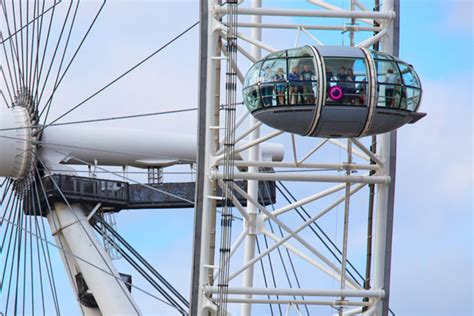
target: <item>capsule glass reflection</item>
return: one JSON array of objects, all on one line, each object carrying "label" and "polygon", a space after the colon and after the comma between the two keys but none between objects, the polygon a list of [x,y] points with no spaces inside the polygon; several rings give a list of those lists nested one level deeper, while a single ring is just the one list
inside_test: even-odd
[{"label": "capsule glass reflection", "polygon": [[304,46],[304,47],[280,51],[271,54],[251,67],[245,78],[243,90],[244,103],[253,116],[265,124],[278,129],[305,136],[332,137],[358,137],[388,132],[408,123],[413,123],[427,114],[418,112],[421,100],[422,90],[419,78],[412,66],[387,54],[356,47],[330,46]]}]

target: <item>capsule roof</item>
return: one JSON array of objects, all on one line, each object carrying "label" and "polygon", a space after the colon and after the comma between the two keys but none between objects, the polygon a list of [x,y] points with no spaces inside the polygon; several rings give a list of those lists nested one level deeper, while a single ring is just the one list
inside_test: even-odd
[{"label": "capsule roof", "polygon": [[422,91],[419,78],[412,66],[387,54],[362,48],[339,46],[306,46],[298,48],[273,52],[253,65],[246,76],[243,89],[244,103],[252,115],[264,123],[278,129],[306,136],[335,137],[357,137],[382,133],[393,130],[407,123],[414,123],[426,114],[417,112],[420,104]]}]

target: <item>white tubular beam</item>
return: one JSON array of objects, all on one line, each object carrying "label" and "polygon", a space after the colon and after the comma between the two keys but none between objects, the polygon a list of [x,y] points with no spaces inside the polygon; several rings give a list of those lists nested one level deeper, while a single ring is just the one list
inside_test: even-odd
[{"label": "white tubular beam", "polygon": [[313,148],[307,155],[298,162],[300,164],[307,160],[310,157],[325,144],[327,143],[329,139],[326,139],[320,143]]},{"label": "white tubular beam", "polygon": [[[395,18],[395,14],[393,11],[385,12],[374,12],[370,11],[366,12],[358,11],[338,10],[330,11],[310,10],[292,9],[281,9],[259,8],[238,8],[238,15],[249,15],[272,16],[281,16],[304,17],[319,17],[336,18],[375,19],[381,19],[390,20]],[[222,14],[226,14],[226,7],[217,7],[214,13]]]},{"label": "white tubular beam", "polygon": [[[292,245],[288,242],[285,242],[281,245],[286,248],[290,251],[318,269],[324,273],[331,277],[335,280],[340,280],[341,276],[340,270],[339,270],[333,265],[330,270],[328,267],[313,259]],[[276,242],[279,242],[282,238],[275,235],[270,232],[265,230],[263,233]],[[352,280],[345,280],[351,288],[356,289],[358,288],[356,283]],[[328,259],[324,257],[312,247],[308,246],[318,253],[319,258],[323,257],[327,261],[332,264]]]},{"label": "white tubular beam", "polygon": [[[341,275],[341,270],[334,264],[311,245],[305,240],[296,233],[288,226],[281,220],[279,219],[258,202],[257,199],[246,194],[243,190],[236,186],[235,190],[245,198],[263,213],[271,219],[278,225],[286,232],[295,239],[308,250],[317,257],[329,267],[333,270],[328,269],[315,261],[312,261],[315,266],[332,277],[339,278]],[[309,258],[300,252],[290,245],[285,242],[283,245],[296,254],[302,257],[303,259],[308,260]],[[275,240],[277,243],[281,241],[281,238],[276,236],[265,230],[262,231],[271,238]],[[349,285],[354,288],[358,288],[358,285],[352,280],[348,280]],[[346,195],[346,200],[351,195]]]},{"label": "white tubular beam", "polygon": [[[232,298],[232,297],[227,299],[227,303],[238,303],[261,304],[280,304],[303,305],[309,305],[330,306],[337,306],[338,301],[322,301],[306,300],[284,299],[254,299]],[[349,302],[344,306],[369,306],[369,303],[363,302]]]},{"label": "white tubular beam", "polygon": [[[237,154],[250,148],[260,144],[268,140],[278,136],[285,132],[282,131],[276,130],[264,136],[255,139],[250,141],[246,144],[242,146],[235,149],[234,154]],[[215,161],[216,163],[224,158],[224,154],[222,154],[215,157]]]},{"label": "white tubular beam", "polygon": [[[256,288],[228,287],[228,294],[234,294],[238,295],[240,294],[265,295],[298,296],[308,296],[331,297],[336,297],[341,296],[359,298],[369,297],[374,298],[383,298],[386,293],[382,290],[353,290],[347,289],[343,290],[337,289],[328,289],[324,290],[318,289],[292,288]],[[218,293],[219,289],[216,287],[205,286],[203,291],[207,294],[213,294]]]},{"label": "white tubular beam", "polygon": [[297,27],[297,32],[294,45],[295,48],[298,47],[299,43],[299,39],[301,30],[300,27]]},{"label": "white tubular beam", "polygon": [[[238,129],[240,126],[250,114],[250,112],[248,111],[244,111],[238,119],[235,126],[235,129]],[[226,137],[222,136],[219,141],[220,144],[224,144],[223,143]]]},{"label": "white tubular beam", "polygon": [[275,29],[297,29],[298,27],[303,28],[307,30],[317,30],[340,31],[352,31],[356,32],[360,31],[377,32],[383,29],[380,27],[369,26],[349,25],[306,25],[294,24],[272,23],[267,23],[257,24],[245,22],[239,22],[238,25],[243,28],[252,28]]},{"label": "white tubular beam", "polygon": [[293,134],[291,134],[292,144],[293,156],[294,160],[294,164],[297,165],[298,165],[297,152],[296,148],[296,144],[295,135]]},{"label": "white tubular beam", "polygon": [[[354,155],[367,161],[370,161],[370,159],[367,155],[360,151],[355,149],[353,149],[353,153]],[[329,142],[347,151],[347,146],[341,142],[335,139],[329,139]]]},{"label": "white tubular beam", "polygon": [[[80,272],[80,271],[76,262],[76,257],[70,255],[72,252],[64,236],[60,233],[55,233],[57,234],[53,234],[57,247],[61,249],[59,252],[64,265],[66,270],[67,275],[74,293],[77,297],[77,288],[75,279],[75,275]],[[102,316],[101,311],[97,308],[90,308],[82,305],[78,299],[77,303],[82,312],[84,316]],[[59,224],[54,212],[50,212],[47,217],[52,232],[58,231]],[[37,227],[36,236],[39,236],[38,229]]]},{"label": "white tubular beam", "polygon": [[[257,123],[252,126],[251,126],[243,133],[238,137],[235,140],[235,144],[236,144],[246,137],[256,129],[260,127],[263,124],[260,122],[255,122]],[[217,155],[219,155],[223,154],[224,149],[223,147],[218,150]],[[220,146],[224,145],[223,144],[223,139],[221,143],[220,141]]]},{"label": "white tubular beam", "polygon": [[[248,216],[245,222],[247,232],[244,245],[244,258],[243,263],[244,265],[255,257],[256,243],[257,234],[256,221],[258,210],[254,205],[247,201],[247,210]],[[261,160],[260,140],[260,133],[259,122],[252,115],[249,120],[250,130],[255,126],[259,126],[249,133],[249,137],[250,143],[254,143],[254,146],[250,146],[249,155],[249,161],[257,161]],[[248,38],[253,45],[251,47],[251,55],[257,60],[261,59],[261,48],[276,51],[262,42],[262,29],[251,29],[251,38]],[[252,287],[254,282],[254,267],[253,265],[242,274],[242,287]],[[248,181],[247,191],[249,196],[258,199],[259,190],[258,181]],[[252,304],[241,304],[241,316],[251,316]],[[262,5],[262,0],[251,0],[251,9],[259,9]],[[262,22],[262,16],[252,15],[251,22],[258,24]],[[242,299],[251,299],[252,295],[243,295]],[[248,170],[254,172],[258,172],[258,168],[252,167]],[[247,37],[239,33],[238,35],[241,39]],[[236,153],[241,152],[236,150]]]},{"label": "white tubular beam", "polygon": [[[339,11],[345,11],[342,8],[332,5],[321,0],[308,0],[308,2],[309,2],[320,7],[330,10]],[[373,22],[372,20],[364,19],[359,20],[367,24],[373,24]],[[364,12],[369,12],[371,11],[364,10]]]},{"label": "white tubular beam", "polygon": [[[254,258],[242,267],[237,270],[234,274],[230,276],[229,280],[231,280],[247,269],[249,267],[253,265],[259,260],[291,238],[293,237],[308,226],[326,214],[335,207],[339,204],[345,200],[345,197],[341,197],[329,206],[323,210],[306,221],[290,234],[286,235],[284,238],[272,245],[267,249]],[[365,186],[364,184],[358,184],[360,185],[355,185],[353,189],[351,190],[351,194],[354,194]],[[263,207],[262,211],[265,209]]]},{"label": "white tubular beam", "polygon": [[[330,175],[304,174],[281,174],[258,172],[254,173],[250,172],[235,172],[234,179],[247,180],[272,181],[295,181],[312,182],[316,181],[320,182],[337,183],[345,182],[350,183],[379,184],[390,184],[390,176],[357,176],[353,175],[347,176]],[[223,179],[223,173],[215,170],[210,173],[211,178]]]},{"label": "white tubular beam", "polygon": [[[384,185],[377,185],[375,217],[376,218],[374,230],[375,230],[373,264],[372,288],[379,289],[385,289],[386,295],[384,299],[374,303],[374,315],[389,315],[391,258],[392,254],[393,223],[395,196],[395,178],[393,183]],[[378,137],[378,154],[384,162],[384,167],[381,171],[381,174],[387,175],[395,177],[396,171],[397,130],[383,134]],[[381,41],[381,47],[383,52],[397,56],[399,48],[399,20],[384,24],[387,30],[387,35]],[[386,12],[395,10],[399,11],[400,0],[384,0],[382,6],[382,12]],[[370,315],[373,313],[368,311],[364,314]]]},{"label": "white tubular beam", "polygon": [[338,185],[333,187],[302,199],[276,210],[271,213],[275,216],[278,216],[296,208],[307,204],[322,198],[345,188],[345,184],[340,184]]},{"label": "white tubular beam", "polygon": [[352,139],[352,142],[367,155],[373,160],[381,167],[383,168],[384,165],[380,158],[373,153],[362,143],[358,140],[356,139]]},{"label": "white tubular beam", "polygon": [[[64,238],[72,253],[95,265],[95,267],[82,261],[76,260],[78,266],[86,283],[93,295],[103,315],[140,315],[140,312],[124,283],[120,279],[119,274],[95,234],[92,228],[88,222],[80,205],[72,205],[70,209],[65,203],[55,203],[55,208],[54,212],[57,217],[59,232],[52,227],[53,234],[61,234]],[[112,275],[104,273],[96,267],[106,271],[109,271]]]},{"label": "white tubular beam", "polygon": [[[229,189],[226,189],[226,191],[229,196],[229,198],[245,220],[248,221],[249,221],[249,216],[245,209],[240,202],[235,196]],[[222,190],[224,188],[224,184],[222,180],[221,179],[218,183]]]},{"label": "white tubular beam", "polygon": [[305,33],[308,37],[315,41],[318,45],[323,46],[324,46],[324,44],[312,34],[305,29],[304,27],[300,27],[300,30]]},{"label": "white tubular beam", "polygon": [[[376,165],[349,164],[345,163],[298,163],[297,165],[293,162],[264,161],[236,161],[234,166],[241,167],[247,167],[251,166],[258,167],[286,168],[295,168],[299,169],[306,168],[322,169],[343,170],[349,169],[352,170],[377,170],[381,168]],[[219,161],[216,165],[222,165],[223,163]]]},{"label": "white tubular beam", "polygon": [[[278,50],[260,41],[249,37],[243,34],[239,33],[237,33],[237,37],[258,47],[259,48],[263,49],[271,53],[274,52],[278,51]],[[257,58],[260,59],[260,58],[261,57]]]},{"label": "white tubular beam", "polygon": [[[359,314],[362,312],[362,308],[358,307],[350,310],[348,310],[342,313],[342,316],[347,316]],[[333,314],[333,316],[340,316],[340,314]],[[370,302],[369,304],[368,302],[366,306],[370,306]]]},{"label": "white tubular beam", "polygon": [[363,11],[370,11],[358,0],[353,0],[356,6]]},{"label": "white tubular beam", "polygon": [[239,45],[238,44],[237,48],[240,53],[250,61],[253,63],[256,63],[258,60],[254,57],[252,55]]},{"label": "white tubular beam", "polygon": [[386,35],[386,30],[384,29],[375,35],[361,42],[356,45],[358,47],[370,48],[372,45],[381,40],[382,37]]}]

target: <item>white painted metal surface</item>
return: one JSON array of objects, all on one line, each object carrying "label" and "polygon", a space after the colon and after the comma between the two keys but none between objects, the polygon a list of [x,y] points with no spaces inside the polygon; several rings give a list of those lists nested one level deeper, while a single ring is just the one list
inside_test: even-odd
[{"label": "white painted metal surface", "polygon": [[102,315],[140,315],[140,311],[133,299],[130,293],[121,279],[118,272],[97,238],[92,228],[88,222],[81,206],[76,204],[69,206],[63,203],[56,203],[54,212],[48,216],[51,227],[52,235],[59,234],[63,237],[72,253],[79,258],[84,258],[87,262],[79,260],[65,254],[68,260],[72,260],[82,274],[98,305]]},{"label": "white painted metal surface", "polygon": [[29,114],[26,108],[17,106],[18,107],[8,108],[5,106],[0,106],[0,129],[4,129],[1,134],[0,141],[0,177],[5,177],[20,178],[26,175],[30,169],[33,158],[32,132]]}]

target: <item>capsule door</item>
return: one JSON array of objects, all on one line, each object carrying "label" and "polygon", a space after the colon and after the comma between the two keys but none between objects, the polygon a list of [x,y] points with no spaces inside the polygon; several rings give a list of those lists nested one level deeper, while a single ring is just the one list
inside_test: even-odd
[{"label": "capsule door", "polygon": [[310,136],[329,137],[356,137],[362,132],[366,123],[369,111],[369,94],[370,74],[368,65],[364,55],[361,50],[348,47],[319,47],[318,49],[323,58],[325,71],[325,95],[320,117],[316,128]]}]

